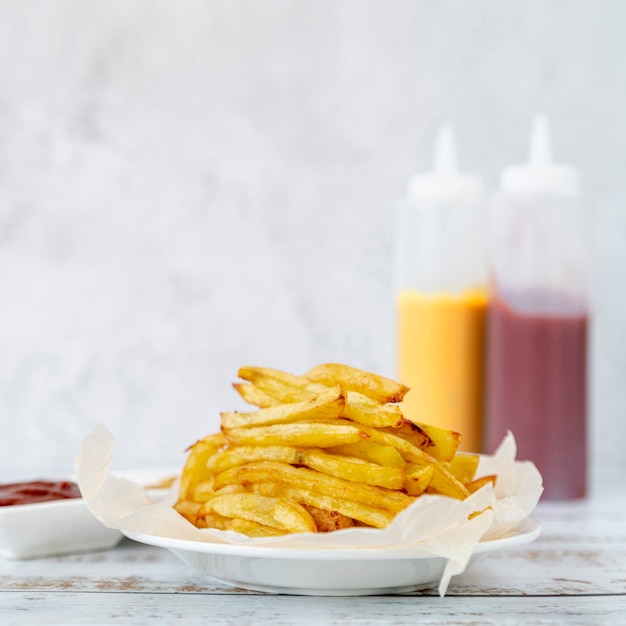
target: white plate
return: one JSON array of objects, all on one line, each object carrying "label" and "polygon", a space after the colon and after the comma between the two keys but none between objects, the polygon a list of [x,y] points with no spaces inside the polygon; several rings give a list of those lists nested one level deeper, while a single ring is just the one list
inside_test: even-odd
[{"label": "white plate", "polygon": [[[123,531],[126,536],[136,541],[168,549],[195,570],[211,577],[222,584],[250,590],[284,594],[341,596],[348,595],[374,595],[404,593],[436,585],[441,577],[446,560],[417,550],[371,549],[352,550],[346,549],[292,549],[265,547],[250,545],[219,544],[175,539],[127,531]],[[470,564],[484,554],[532,542],[540,534],[540,525],[528,517],[504,538],[479,543],[471,557]]]}]

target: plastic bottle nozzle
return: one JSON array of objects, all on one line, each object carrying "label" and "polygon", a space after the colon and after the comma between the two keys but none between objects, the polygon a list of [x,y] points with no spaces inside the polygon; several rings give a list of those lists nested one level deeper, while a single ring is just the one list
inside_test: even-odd
[{"label": "plastic bottle nozzle", "polygon": [[543,114],[538,114],[533,121],[530,141],[529,160],[528,164],[510,167],[504,170],[501,181],[502,190],[509,193],[520,194],[545,194],[561,196],[568,196],[577,194],[579,190],[579,182],[576,170],[568,166],[553,163],[549,127],[547,117]]},{"label": "plastic bottle nozzle", "polygon": [[547,117],[543,114],[539,114],[534,118],[531,132],[529,162],[530,166],[534,168],[541,168],[552,164],[552,156],[550,132]]},{"label": "plastic bottle nozzle", "polygon": [[432,172],[414,175],[409,181],[408,188],[408,199],[414,202],[469,202],[482,195],[482,182],[478,177],[457,171],[457,159],[454,135],[451,127],[446,125],[441,128],[438,133],[435,147],[434,168]]},{"label": "plastic bottle nozzle", "polygon": [[439,131],[437,137],[435,150],[434,169],[435,174],[439,176],[453,176],[457,171],[457,161],[455,141],[451,126],[444,126]]}]

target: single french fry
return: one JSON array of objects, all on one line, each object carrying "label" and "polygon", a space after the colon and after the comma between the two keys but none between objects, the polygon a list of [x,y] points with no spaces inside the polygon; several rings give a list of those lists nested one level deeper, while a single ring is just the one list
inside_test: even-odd
[{"label": "single french fry", "polygon": [[496,475],[489,475],[474,480],[467,485],[467,487],[470,493],[473,493],[487,484],[492,484],[494,487],[498,479]]},{"label": "single french fry", "polygon": [[362,426],[342,420],[327,420],[320,422],[298,422],[287,424],[279,424],[250,428],[222,429],[227,440],[234,444],[241,445],[290,445],[300,447],[317,447],[324,448],[347,443],[354,443],[368,436],[363,430]]},{"label": "single french fry", "polygon": [[431,439],[421,427],[408,420],[404,419],[398,426],[391,428],[384,428],[383,430],[397,436],[401,437],[420,449],[425,450],[432,445]]},{"label": "single french fry", "polygon": [[316,532],[317,528],[313,519],[306,509],[297,503],[280,497],[269,497],[251,493],[236,493],[219,495],[203,504],[199,515],[214,512],[224,517],[246,519],[267,526],[291,532]]},{"label": "single french fry", "polygon": [[344,457],[336,455],[317,449],[303,449],[298,458],[298,464],[305,465],[312,469],[327,475],[333,476],[357,483],[361,483],[393,490],[401,490],[404,486],[406,476],[402,469],[393,467],[385,467],[354,457]]},{"label": "single french fry", "polygon": [[410,463],[405,470],[406,477],[405,486],[405,491],[412,496],[418,496],[424,493],[428,487],[434,474],[435,468],[431,465],[426,465],[422,466]]},{"label": "single french fry", "polygon": [[336,419],[340,417],[345,407],[345,395],[342,386],[338,385],[314,397],[310,400],[262,408],[253,412],[245,413],[221,413],[221,424],[224,429],[244,428],[318,419]]},{"label": "single french fry", "polygon": [[471,454],[459,453],[454,456],[448,465],[451,472],[459,481],[467,486],[473,480],[477,470],[479,462],[479,456],[475,454]]},{"label": "single french fry", "polygon": [[461,441],[461,435],[454,431],[439,427],[420,423],[416,425],[430,438],[430,443],[424,449],[432,456],[440,461],[448,462],[452,460],[457,451]]},{"label": "single french fry", "polygon": [[394,447],[377,443],[369,439],[364,439],[355,443],[345,444],[329,448],[328,451],[334,454],[357,457],[377,464],[383,466],[401,468],[406,467],[406,461]]},{"label": "single french fry", "polygon": [[330,532],[346,528],[350,528],[355,526],[355,520],[335,510],[321,509],[311,505],[301,502],[306,510],[309,511],[315,522],[318,532]]},{"label": "single french fry", "polygon": [[348,398],[343,413],[343,417],[364,425],[375,427],[388,427],[397,428],[403,424],[404,418],[399,408],[395,405],[375,406],[369,406],[358,404],[351,404]]},{"label": "single french fry", "polygon": [[254,521],[245,519],[236,518],[229,521],[226,526],[227,529],[236,532],[252,537],[267,537],[285,535],[287,531],[269,526],[264,525]]},{"label": "single french fry", "polygon": [[393,380],[378,375],[345,365],[334,363],[330,363],[316,366],[308,372],[305,377],[312,381],[325,384],[342,384],[346,390],[358,392],[382,403],[390,403],[401,402],[404,396],[408,392],[409,388]]},{"label": "single french fry", "polygon": [[233,388],[237,391],[244,401],[250,404],[261,408],[265,408],[281,404],[281,401],[253,384],[249,383],[233,383]]},{"label": "single french fry", "polygon": [[314,383],[305,378],[275,369],[250,366],[244,366],[239,369],[238,376],[248,382],[253,383],[256,387],[284,403],[298,402],[312,399],[317,395],[324,392],[330,386],[336,386],[337,382],[329,386]]},{"label": "single french fry", "polygon": [[206,462],[216,451],[226,443],[226,439],[220,432],[206,437],[198,441],[190,447],[187,460],[183,468],[179,490],[179,500],[188,500],[197,484],[210,477],[206,469]]}]

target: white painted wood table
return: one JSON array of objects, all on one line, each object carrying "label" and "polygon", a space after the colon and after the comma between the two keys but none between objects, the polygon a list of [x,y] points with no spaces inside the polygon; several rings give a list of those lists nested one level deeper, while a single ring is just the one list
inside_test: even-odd
[{"label": "white painted wood table", "polygon": [[427,623],[467,624],[626,624],[626,470],[600,472],[589,500],[570,503],[541,503],[533,516],[542,524],[542,536],[532,544],[487,555],[464,574],[454,579],[445,598],[440,598],[435,589],[398,596],[332,597],[276,596],[225,587],[195,573],[167,551],[125,540],[114,550],[54,558],[25,561],[0,561],[0,622],[1,626],[48,624],[260,624],[404,624]]}]

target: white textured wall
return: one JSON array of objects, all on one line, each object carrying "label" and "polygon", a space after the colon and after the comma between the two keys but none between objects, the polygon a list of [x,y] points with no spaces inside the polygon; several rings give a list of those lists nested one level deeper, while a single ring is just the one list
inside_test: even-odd
[{"label": "white textured wall", "polygon": [[494,182],[501,166],[525,159],[528,124],[539,108],[552,118],[557,156],[582,168],[595,205],[596,332],[594,338],[594,452],[597,462],[624,463],[626,430],[626,62],[623,43],[626,3],[617,1],[444,1],[322,0],[264,1],[0,0],[0,467],[70,467],[83,436],[100,420],[112,429],[118,441],[116,466],[180,464],[185,445],[217,427],[219,411],[240,406],[230,385],[240,364],[250,363],[303,371],[320,361],[339,360],[393,375],[393,211],[408,174],[429,164],[432,139],[438,125],[448,120],[456,127],[463,165]]}]

